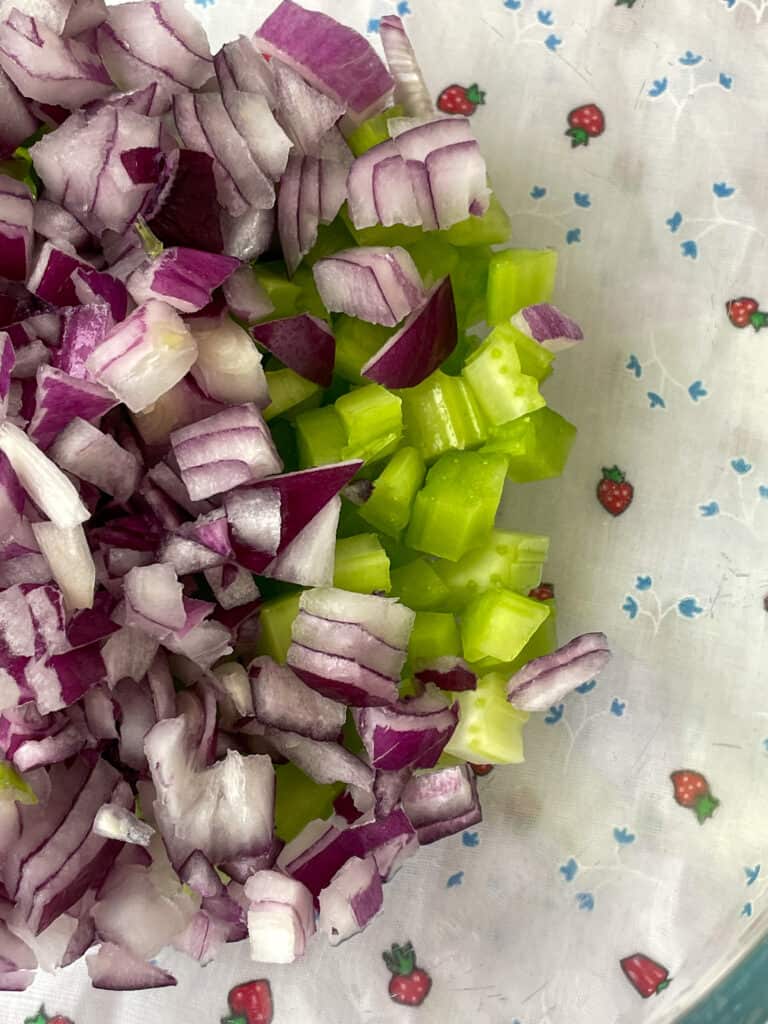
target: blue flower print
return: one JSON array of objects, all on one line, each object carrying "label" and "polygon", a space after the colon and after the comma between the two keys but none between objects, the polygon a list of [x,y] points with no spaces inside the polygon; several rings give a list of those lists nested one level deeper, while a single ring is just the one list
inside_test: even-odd
[{"label": "blue flower print", "polygon": [[580,910],[591,911],[594,909],[595,903],[594,896],[589,892],[581,892],[576,894],[576,900]]},{"label": "blue flower print", "polygon": [[579,693],[580,695],[584,695],[594,690],[597,685],[597,681],[593,679],[585,682],[581,684],[577,687],[575,692]]},{"label": "blue flower print", "polygon": [[688,597],[679,601],[677,607],[679,614],[685,618],[692,619],[703,613],[703,608],[697,602],[695,598]]},{"label": "blue flower print", "polygon": [[467,831],[462,834],[462,842],[465,847],[472,848],[479,846],[479,833]]},{"label": "blue flower print", "polygon": [[407,0],[401,0],[397,6],[397,14],[401,17],[403,17],[411,14],[412,12],[408,3]]},{"label": "blue flower print", "polygon": [[537,15],[538,20],[542,25],[551,26],[553,23],[553,19],[551,10],[538,10]]},{"label": "blue flower print", "polygon": [[725,181],[713,183],[712,188],[713,193],[719,198],[728,198],[734,194],[736,190],[735,187],[729,186]]},{"label": "blue flower print", "polygon": [[653,581],[651,576],[646,575],[644,576],[638,576],[636,579],[635,588],[640,591],[645,591],[650,590],[653,585]]},{"label": "blue flower print", "polygon": [[610,713],[616,717],[623,717],[626,706],[626,702],[622,702],[617,698],[613,698],[610,708]]},{"label": "blue flower print", "polygon": [[754,884],[760,876],[761,868],[761,864],[757,864],[753,867],[744,867],[744,873],[746,877],[746,884],[748,887]]},{"label": "blue flower print", "polygon": [[721,72],[718,80],[721,87],[726,90],[731,90],[733,80],[732,77],[722,72]]},{"label": "blue flower print", "polygon": [[368,20],[367,29],[367,33],[378,33],[380,25],[380,19],[376,18],[372,18]]},{"label": "blue flower print", "polygon": [[581,228],[572,228],[567,231],[565,238],[567,244],[572,244],[581,242]]},{"label": "blue flower print", "polygon": [[739,475],[743,476],[749,474],[754,467],[742,457],[732,459],[730,463],[732,470]]},{"label": "blue flower print", "polygon": [[566,882],[572,882],[578,871],[578,865],[575,859],[572,856],[567,862],[559,867],[559,871]]},{"label": "blue flower print", "polygon": [[461,885],[464,877],[464,871],[458,871],[449,877],[446,883],[446,887],[449,888],[455,887]]},{"label": "blue flower print", "polygon": [[559,723],[563,716],[564,710],[564,704],[554,706],[552,705],[544,719],[545,724],[552,725]]},{"label": "blue flower print", "polygon": [[688,386],[688,394],[692,401],[697,402],[701,399],[708,397],[708,392],[701,380],[695,380]]},{"label": "blue flower print", "polygon": [[751,902],[746,902],[743,906],[740,916],[745,917],[752,917],[753,907]]},{"label": "blue flower print", "polygon": [[651,409],[656,408],[666,409],[666,401],[657,393],[652,391],[648,391],[647,396],[649,400],[649,406]]},{"label": "blue flower print", "polygon": [[698,258],[698,246],[696,241],[688,239],[680,244],[682,256],[695,260]]},{"label": "blue flower print", "polygon": [[637,602],[631,595],[627,595],[624,603],[622,606],[622,610],[626,612],[630,620],[634,620],[638,615],[639,607]]},{"label": "blue flower print", "polygon": [[701,55],[695,54],[692,51],[688,50],[683,55],[678,58],[678,62],[682,65],[687,66],[694,66],[700,63],[703,59]]},{"label": "blue flower print", "polygon": [[613,829],[613,836],[617,843],[621,845],[629,845],[635,842],[637,836],[631,832],[625,827],[619,828],[617,827]]},{"label": "blue flower print", "polygon": [[522,5],[522,0],[504,0],[504,5],[507,9],[514,10],[519,10]]},{"label": "blue flower print", "polygon": [[545,46],[550,50],[554,52],[562,43],[562,39],[551,33],[544,41]]},{"label": "blue flower print", "polygon": [[711,518],[717,516],[720,511],[719,504],[713,500],[708,503],[700,505],[699,510],[702,517],[707,518]]},{"label": "blue flower print", "polygon": [[768,499],[768,486],[764,485],[760,485],[758,488],[758,494],[761,499]]},{"label": "blue flower print", "polygon": [[653,98],[656,98],[662,95],[666,90],[668,86],[668,79],[665,77],[653,81],[652,87],[648,91],[648,95]]},{"label": "blue flower print", "polygon": [[546,194],[547,190],[545,187],[534,185],[529,193],[532,198],[536,200],[543,198]]},{"label": "blue flower print", "polygon": [[666,223],[672,233],[676,233],[681,224],[683,219],[682,215],[679,211],[675,211],[671,217],[666,220]]},{"label": "blue flower print", "polygon": [[578,206],[584,208],[589,208],[591,205],[591,199],[588,193],[574,192],[573,197],[574,203]]},{"label": "blue flower print", "polygon": [[636,379],[639,379],[642,375],[642,367],[636,355],[631,354],[625,368],[633,373]]}]

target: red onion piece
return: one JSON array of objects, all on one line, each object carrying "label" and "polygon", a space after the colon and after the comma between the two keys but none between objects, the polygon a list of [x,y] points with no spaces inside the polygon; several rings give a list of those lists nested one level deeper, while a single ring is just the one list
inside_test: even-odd
[{"label": "red onion piece", "polygon": [[476,141],[472,140],[453,144],[433,151],[426,157],[425,164],[438,227],[447,229],[471,215],[480,216],[486,212],[490,199],[490,190],[487,185],[486,165]]},{"label": "red onion piece", "polygon": [[323,304],[332,312],[343,312],[367,321],[393,327],[416,308],[425,298],[422,282],[410,255],[400,247],[361,247],[353,250],[344,250],[318,261],[312,269]]},{"label": "red onion piece", "polygon": [[330,586],[333,581],[336,537],[341,509],[341,497],[335,496],[329,501],[289,544],[281,548],[276,558],[262,570],[263,575],[303,586]]},{"label": "red onion piece", "polygon": [[11,377],[16,360],[13,344],[8,332],[0,332],[0,419],[4,418],[7,413],[9,396],[11,385]]},{"label": "red onion piece", "polygon": [[214,594],[218,605],[225,610],[229,610],[253,603],[258,600],[260,594],[251,573],[232,563],[227,563],[221,566],[212,567],[204,571],[205,578]]},{"label": "red onion piece", "polygon": [[245,895],[249,902],[248,917],[248,928],[251,957],[254,961],[268,963],[291,963],[304,955],[307,941],[315,933],[315,919],[312,895],[300,882],[274,871],[259,871],[252,875],[245,884]]},{"label": "red onion piece", "polygon": [[33,134],[37,127],[37,122],[28,109],[24,100],[11,80],[0,65],[0,107],[3,111],[3,119],[0,125],[0,160],[11,156],[18,146]]},{"label": "red onion piece", "polygon": [[330,387],[335,357],[335,342],[332,332],[325,322],[309,314],[300,314],[294,317],[260,323],[251,329],[253,337],[284,364],[300,375],[324,387]]},{"label": "red onion piece", "polygon": [[[162,196],[159,208],[147,221],[151,230],[166,245],[185,246],[210,252],[221,252],[223,245],[220,221],[220,209],[215,192],[215,180],[212,157],[206,152],[199,152],[188,149],[181,149],[173,176]],[[190,209],[195,211],[195,217],[188,216]]]},{"label": "red onion piece", "polygon": [[478,798],[475,775],[467,764],[413,777],[405,788],[402,799],[404,810],[416,830],[419,843],[425,845],[463,830],[480,821],[482,816]]},{"label": "red onion piece", "polygon": [[277,58],[296,70],[312,85],[345,106],[356,121],[362,121],[387,105],[394,84],[383,64],[364,38],[326,15],[306,10],[290,0],[283,0],[257,31],[255,41],[260,50]]},{"label": "red onion piece", "polygon": [[0,275],[11,281],[26,281],[28,274],[33,231],[34,208],[31,194],[25,185],[6,175],[0,174]]},{"label": "red onion piece", "polygon": [[61,206],[44,197],[39,197],[34,205],[34,229],[37,234],[50,241],[62,240],[75,249],[84,247],[88,240],[88,232],[72,214]]},{"label": "red onion piece", "polygon": [[117,444],[112,436],[104,433],[78,416],[60,433],[49,450],[50,457],[64,470],[91,483],[115,497],[119,501],[127,501],[138,488],[142,467],[133,455]]},{"label": "red onion piece", "polygon": [[116,81],[125,89],[140,89],[155,83],[157,89],[151,112],[154,116],[167,111],[172,96],[183,91],[200,88],[214,71],[204,30],[197,20],[185,10],[182,0],[143,0],[136,3],[127,3],[109,7],[107,21],[101,24],[97,31],[99,53]]},{"label": "red onion piece", "polygon": [[255,259],[269,248],[275,227],[275,216],[274,209],[261,209],[252,207],[237,217],[230,216],[225,210],[221,210],[220,220],[223,237],[223,251],[243,261]]},{"label": "red onion piece", "polygon": [[406,651],[415,616],[415,613],[399,603],[397,599],[354,593],[335,588],[322,588],[304,592],[301,596],[300,609],[317,617],[341,623],[353,623],[365,628],[370,634],[391,647]]},{"label": "red onion piece", "polygon": [[94,599],[95,579],[95,566],[82,525],[63,529],[51,523],[37,523],[32,525],[34,536],[42,554],[50,566],[53,577],[61,588],[67,607],[70,611],[77,609],[86,609],[92,607]]},{"label": "red onion piece", "polygon": [[95,989],[111,991],[135,991],[174,986],[178,983],[173,976],[159,967],[133,956],[124,949],[114,944],[105,942],[96,953],[85,958],[92,985]]},{"label": "red onion piece", "polygon": [[354,856],[339,870],[330,883],[319,895],[320,912],[318,922],[318,928],[327,935],[331,944],[336,945],[365,928],[370,921],[383,907],[383,894],[381,882],[375,858],[370,855],[363,859]]},{"label": "red onion piece", "polygon": [[31,438],[43,449],[47,449],[60,432],[77,417],[87,421],[99,419],[118,403],[107,389],[86,379],[79,379],[53,367],[43,366],[38,370],[34,414],[30,423],[28,432]]},{"label": "red onion piece", "polygon": [[529,711],[542,711],[561,700],[575,688],[591,679],[603,669],[612,656],[604,633],[590,633],[576,637],[553,653],[534,659],[512,676],[507,685],[508,700],[516,707]]},{"label": "red onion piece", "polygon": [[240,320],[250,324],[262,319],[274,311],[274,306],[266,291],[259,281],[250,266],[244,265],[235,271],[224,284],[223,291],[230,312]]},{"label": "red onion piece", "polygon": [[438,695],[400,702],[387,708],[364,708],[355,713],[355,721],[372,767],[377,770],[398,771],[410,766],[417,768],[433,768],[458,723],[458,707],[449,705]]},{"label": "red onion piece", "polygon": [[163,302],[150,300],[138,308],[125,320],[116,327],[86,361],[86,367],[96,380],[105,385],[134,412],[139,412],[149,406],[183,378],[195,361],[197,354],[194,338],[175,310]]},{"label": "red onion piece", "polygon": [[58,247],[46,241],[37,253],[27,281],[28,290],[51,305],[70,306],[78,304],[78,298],[72,278],[74,271],[83,268],[87,270],[93,269],[90,265],[63,247],[63,242]]},{"label": "red onion piece", "polygon": [[45,24],[14,9],[0,26],[0,65],[22,94],[27,98],[65,107],[73,110],[90,101],[108,95],[114,88],[112,80],[95,52],[80,40],[62,38]]},{"label": "red onion piece", "polygon": [[108,305],[87,305],[66,309],[61,344],[53,354],[52,365],[71,377],[83,380],[89,379],[85,364],[89,355],[103,341],[115,324]]},{"label": "red onion piece", "polygon": [[154,259],[149,259],[132,273],[126,282],[128,290],[135,301],[140,304],[152,299],[159,299],[183,313],[190,313],[202,310],[211,300],[212,294],[240,265],[238,260],[230,257],[182,247],[173,247],[165,250]]},{"label": "red onion piece", "polygon": [[270,657],[260,657],[252,661],[248,670],[251,688],[252,714],[262,725],[298,734],[319,741],[334,741],[338,739],[346,718],[346,712],[342,705],[323,697],[308,687],[286,666],[276,664]]},{"label": "red onion piece", "polygon": [[364,365],[360,371],[363,376],[392,389],[416,386],[433,373],[454,350],[458,339],[458,332],[455,307],[450,278],[444,278],[430,292],[425,302],[406,319],[402,326]]},{"label": "red onion piece", "polygon": [[64,35],[69,37],[78,36],[95,28],[107,18],[107,8],[104,0],[72,0],[66,3],[68,10],[66,21],[63,32]]},{"label": "red onion piece", "polygon": [[416,679],[423,684],[432,683],[442,690],[453,692],[459,692],[477,689],[477,675],[462,658],[447,656],[434,659],[417,667],[414,673]]},{"label": "red onion piece", "polygon": [[303,158],[298,154],[293,153],[289,158],[285,173],[281,180],[277,206],[277,224],[282,252],[289,274],[293,274],[298,266],[303,255],[299,234],[299,212]]},{"label": "red onion piece", "polygon": [[379,31],[388,67],[395,83],[394,103],[402,106],[407,116],[424,118],[434,116],[434,109],[430,91],[426,84],[411,43],[404,28],[401,18],[387,15],[379,20]]},{"label": "red onion piece", "polygon": [[233,125],[244,141],[256,165],[273,181],[278,181],[285,170],[291,146],[291,140],[272,114],[268,100],[264,95],[235,89],[222,92],[222,97],[224,105]]},{"label": "red onion piece", "polygon": [[270,63],[259,51],[251,40],[244,36],[240,36],[235,40],[225,44],[214,58],[214,64],[221,92],[226,101],[228,93],[237,90],[244,92],[263,95],[267,100],[271,109],[275,108],[276,102],[273,72],[270,67]]},{"label": "red onion piece", "polygon": [[281,470],[282,465],[273,443],[268,429],[257,407],[251,403],[233,407],[172,433],[171,441],[184,483],[192,500],[199,500],[263,478]]},{"label": "red onion piece", "polygon": [[312,650],[294,642],[288,650],[287,662],[306,684],[329,698],[354,707],[390,705],[397,700],[398,690],[396,683],[391,678],[361,666],[354,660]]},{"label": "red onion piece", "polygon": [[299,152],[307,155],[318,156],[322,137],[341,118],[345,111],[344,105],[316,90],[291,68],[274,58],[270,63],[274,78],[278,115],[282,124]]},{"label": "red onion piece", "polygon": [[123,281],[109,274],[97,271],[89,267],[80,266],[73,271],[71,278],[78,301],[86,305],[106,305],[109,310],[114,321],[118,322],[124,319],[127,313],[130,300],[128,293]]},{"label": "red onion piece", "polygon": [[362,666],[398,681],[406,657],[404,650],[380,639],[364,626],[354,622],[327,618],[301,609],[292,625],[292,637],[295,642],[318,652],[338,655],[355,660]]},{"label": "red onion piece", "polygon": [[163,563],[134,568],[124,577],[123,588],[126,600],[126,625],[140,629],[161,641],[174,631],[182,628],[186,622],[187,615],[182,598],[183,589],[171,567]]},{"label": "red onion piece", "polygon": [[408,767],[394,771],[375,771],[373,789],[375,818],[387,817],[396,808],[400,801],[404,790],[412,774],[412,769]]},{"label": "red onion piece", "polygon": [[146,822],[140,820],[130,811],[124,807],[106,802],[98,810],[95,817],[93,827],[94,832],[102,837],[119,840],[123,842],[147,847],[155,830]]},{"label": "red onion piece", "polygon": [[578,324],[549,303],[542,303],[524,308],[512,318],[511,322],[516,328],[551,352],[556,353],[571,347],[583,339],[583,333]]}]

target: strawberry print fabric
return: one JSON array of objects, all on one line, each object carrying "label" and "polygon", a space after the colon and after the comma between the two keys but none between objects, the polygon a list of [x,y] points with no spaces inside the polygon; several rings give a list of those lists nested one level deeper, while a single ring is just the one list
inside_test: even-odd
[{"label": "strawberry print fabric", "polygon": [[[556,248],[561,252],[555,303],[583,326],[586,342],[561,358],[545,390],[552,405],[580,427],[573,454],[563,479],[511,487],[504,503],[505,525],[552,535],[547,577],[558,597],[560,637],[603,629],[617,654],[606,672],[528,724],[524,765],[477,771],[485,820],[471,830],[421,850],[387,887],[385,907],[366,932],[335,949],[316,940],[302,964],[275,967],[251,963],[244,942],[204,969],[169,951],[157,959],[179,979],[177,988],[124,995],[91,991],[82,962],[55,975],[42,974],[28,992],[2,995],[1,1024],[61,1020],[84,1024],[153,1024],[192,1018],[199,1024],[383,1024],[471,1021],[475,1024],[664,1024],[678,1020],[768,931],[768,547],[768,457],[765,398],[768,380],[768,228],[764,163],[767,0],[406,0],[306,0],[374,38],[380,17],[401,14],[441,111],[471,116],[496,190],[512,218],[515,245]],[[272,0],[199,0],[193,3],[215,46],[259,26]],[[720,1024],[763,1020],[747,1010],[719,1015]]]}]

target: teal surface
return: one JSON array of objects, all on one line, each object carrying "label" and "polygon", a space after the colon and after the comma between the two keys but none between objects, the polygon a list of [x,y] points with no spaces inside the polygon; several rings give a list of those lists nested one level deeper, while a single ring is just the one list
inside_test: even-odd
[{"label": "teal surface", "polygon": [[710,996],[679,1021],[679,1024],[768,1024],[768,939],[766,939],[732,972]]}]

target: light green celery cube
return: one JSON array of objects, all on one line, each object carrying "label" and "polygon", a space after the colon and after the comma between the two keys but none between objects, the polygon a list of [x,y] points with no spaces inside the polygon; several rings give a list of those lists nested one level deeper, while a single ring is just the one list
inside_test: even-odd
[{"label": "light green celery cube", "polygon": [[432,611],[417,611],[409,641],[408,654],[411,663],[425,662],[448,656],[459,656],[461,652],[461,644],[458,626],[455,618],[452,614]]},{"label": "light green celery cube", "polygon": [[495,428],[482,450],[491,453],[502,453],[508,457],[508,476],[510,480],[521,483],[556,477],[562,474],[576,435],[576,427],[557,413],[547,407]]},{"label": "light green celery cube", "polygon": [[260,655],[268,655],[281,664],[285,663],[288,650],[291,644],[291,628],[299,610],[300,591],[265,601],[259,611],[259,619],[260,631],[256,649]]},{"label": "light green celery cube", "polygon": [[459,707],[459,722],[445,749],[444,754],[462,761],[490,764],[514,764],[524,761],[523,728],[529,717],[528,713],[513,707],[506,699],[507,674],[492,672],[478,678],[477,690],[455,694],[455,700]]},{"label": "light green celery cube", "polygon": [[424,611],[442,607],[449,591],[426,558],[417,558],[410,562],[391,570],[391,596],[398,597],[405,606],[417,611]]},{"label": "light green celery cube", "polygon": [[389,593],[391,588],[389,559],[376,535],[368,533],[338,539],[336,543],[333,585],[343,590],[368,594],[375,592]]},{"label": "light green celery cube", "polygon": [[557,265],[557,254],[555,250],[538,250],[508,249],[494,253],[489,265],[487,303],[487,322],[492,325],[505,323],[523,307],[551,301]]},{"label": "light green celery cube", "polygon": [[482,417],[477,401],[461,377],[450,377],[438,370],[419,385],[402,391],[404,432],[406,443],[416,448],[427,463],[448,452],[478,447],[488,435],[488,427]]},{"label": "light green celery cube", "polygon": [[473,663],[488,659],[494,659],[500,663],[513,661],[551,612],[546,604],[505,589],[496,589],[488,592],[474,599],[464,610],[461,626],[462,643],[466,660]]},{"label": "light green celery cube", "polygon": [[382,458],[396,448],[402,435],[403,423],[401,398],[377,384],[371,384],[353,390],[337,399],[335,406],[346,435],[346,444],[342,454],[345,459],[360,458],[367,462]]},{"label": "light green celery cube", "polygon": [[425,472],[424,462],[418,451],[411,447],[404,447],[395,453],[375,481],[372,495],[359,509],[360,516],[377,529],[392,537],[398,537],[409,521],[413,502],[416,494],[423,483]]},{"label": "light green celery cube", "polygon": [[296,432],[300,466],[306,468],[342,461],[344,457],[342,453],[347,439],[342,421],[333,406],[326,406],[322,408],[300,413],[296,418]]},{"label": "light green celery cube", "polygon": [[316,384],[302,377],[289,368],[284,368],[266,372],[267,384],[271,401],[269,406],[264,410],[263,417],[268,422],[278,416],[290,413],[294,414],[305,410],[315,404],[319,404],[322,396],[322,389]]},{"label": "light green celery cube", "polygon": [[538,380],[522,373],[519,355],[513,339],[495,330],[479,348],[469,356],[462,373],[487,421],[493,426],[499,426],[545,406],[545,401],[538,388]]}]

